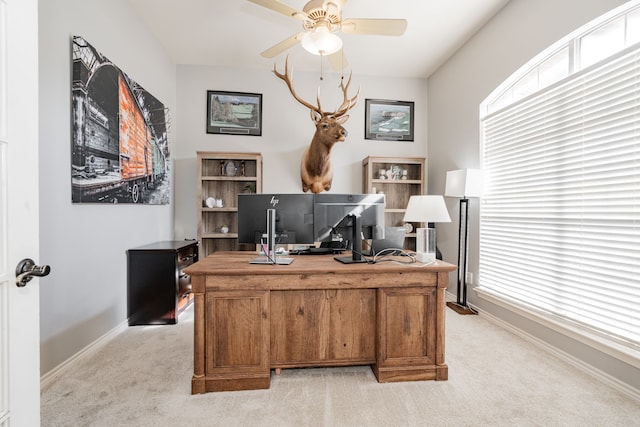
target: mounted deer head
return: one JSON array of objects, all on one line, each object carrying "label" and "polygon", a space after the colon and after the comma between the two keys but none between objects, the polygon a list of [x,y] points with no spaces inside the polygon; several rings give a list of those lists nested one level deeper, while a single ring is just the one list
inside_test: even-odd
[{"label": "mounted deer head", "polygon": [[317,98],[317,107],[299,97],[294,90],[287,57],[285,64],[285,70],[284,74],[277,71],[275,63],[273,73],[285,82],[294,98],[305,107],[309,108],[312,119],[316,126],[316,131],[310,144],[303,154],[301,162],[301,174],[302,188],[304,192],[311,190],[312,194],[330,190],[332,184],[333,172],[330,160],[331,149],[335,143],[344,141],[349,132],[342,126],[349,117],[346,113],[356,105],[359,94],[359,89],[354,97],[349,98],[347,94],[351,79],[351,74],[346,84],[341,80],[340,87],[343,93],[343,102],[334,112],[323,112],[320,102],[319,91]]}]

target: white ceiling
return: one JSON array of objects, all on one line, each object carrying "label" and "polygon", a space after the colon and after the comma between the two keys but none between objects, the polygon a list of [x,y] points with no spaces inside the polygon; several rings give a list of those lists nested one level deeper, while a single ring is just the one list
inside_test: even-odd
[{"label": "white ceiling", "polygon": [[[261,58],[260,52],[302,30],[301,22],[244,0],[129,0],[151,31],[165,48],[172,60],[177,64],[194,64],[230,67],[271,69],[276,61],[282,69],[286,53],[272,59]],[[344,51],[350,67],[354,73],[377,76],[412,77],[427,77],[510,0],[348,0],[343,9],[343,18],[403,18],[408,20],[407,32],[401,37],[339,34],[344,41]],[[293,67],[297,70],[320,70],[320,58],[306,52],[298,45],[288,51]],[[281,0],[292,7],[301,10],[307,0]],[[325,67],[330,67],[325,59]]]}]

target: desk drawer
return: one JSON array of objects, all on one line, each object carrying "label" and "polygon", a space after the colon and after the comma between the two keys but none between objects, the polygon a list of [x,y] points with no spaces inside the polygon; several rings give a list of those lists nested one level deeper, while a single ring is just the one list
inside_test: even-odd
[{"label": "desk drawer", "polygon": [[197,246],[194,245],[180,249],[177,254],[177,264],[179,269],[185,268],[197,261]]}]

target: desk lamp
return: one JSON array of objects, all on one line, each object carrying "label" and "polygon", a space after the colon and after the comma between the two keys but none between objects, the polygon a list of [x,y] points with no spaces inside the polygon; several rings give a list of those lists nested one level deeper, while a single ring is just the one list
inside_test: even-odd
[{"label": "desk lamp", "polygon": [[460,197],[459,222],[459,232],[457,297],[456,303],[448,302],[447,305],[459,314],[478,314],[467,305],[467,287],[468,247],[468,197],[481,197],[484,178],[483,171],[478,169],[460,169],[462,170],[447,171],[445,187],[445,196],[450,197]]},{"label": "desk lamp", "polygon": [[427,223],[444,222],[451,222],[443,196],[431,195],[418,195],[410,197],[405,213],[403,222],[419,222],[427,224],[427,228],[416,228],[416,260],[420,262],[427,263],[436,261],[436,232],[435,228],[429,228]]}]

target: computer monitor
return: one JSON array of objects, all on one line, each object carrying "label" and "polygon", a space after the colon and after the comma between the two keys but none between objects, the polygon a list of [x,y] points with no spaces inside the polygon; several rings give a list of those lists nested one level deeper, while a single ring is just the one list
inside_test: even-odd
[{"label": "computer monitor", "polygon": [[385,198],[383,194],[325,194],[316,194],[314,204],[314,241],[323,242],[333,241],[340,238],[349,241],[348,248],[352,249],[352,257],[335,257],[339,261],[344,263],[367,262],[361,257],[362,239],[379,239],[384,238],[384,218]]},{"label": "computer monitor", "polygon": [[257,244],[265,242],[268,231],[267,210],[275,210],[275,237],[274,242],[269,242],[274,247],[267,247],[268,251],[275,250],[275,244],[314,244],[313,213],[314,199],[313,194],[238,194],[238,243],[253,243]]}]

